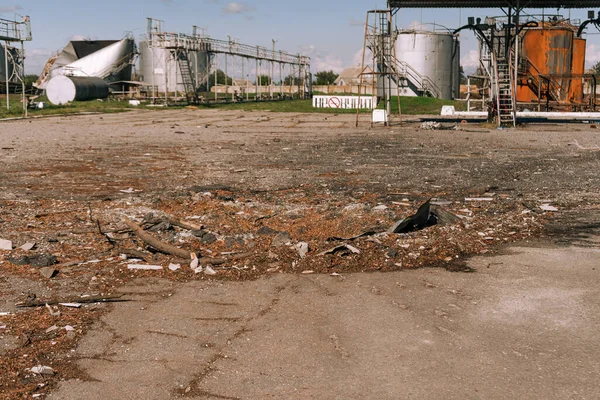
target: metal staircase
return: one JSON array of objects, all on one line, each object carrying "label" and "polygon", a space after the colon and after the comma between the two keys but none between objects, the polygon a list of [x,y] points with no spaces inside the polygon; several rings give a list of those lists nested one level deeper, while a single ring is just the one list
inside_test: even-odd
[{"label": "metal staircase", "polygon": [[179,49],[177,50],[172,50],[173,55],[178,63],[184,88],[185,88],[186,96],[188,104],[198,104],[198,97],[197,93],[195,79],[191,67],[190,62],[187,51]]},{"label": "metal staircase", "polygon": [[[409,85],[419,93],[419,95],[437,98],[441,98],[441,91],[437,85],[428,77],[422,75],[406,62],[395,59],[389,61],[392,69],[396,71],[399,77],[407,80]],[[399,86],[400,86],[399,82],[394,82]]]}]

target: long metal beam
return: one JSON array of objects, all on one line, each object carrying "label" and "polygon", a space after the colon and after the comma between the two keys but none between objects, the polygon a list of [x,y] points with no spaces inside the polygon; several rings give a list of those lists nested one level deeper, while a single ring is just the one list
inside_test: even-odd
[{"label": "long metal beam", "polygon": [[263,47],[240,44],[236,42],[176,33],[152,32],[150,38],[150,46],[153,47],[175,50],[195,51],[220,54],[225,54],[244,57],[250,59],[255,59],[278,63],[298,65],[306,65],[310,64],[310,57],[292,54],[282,51],[273,51]]},{"label": "long metal beam", "polygon": [[598,8],[600,4],[598,0],[503,0],[487,0],[483,1],[471,0],[388,0],[388,6],[393,9],[402,8],[549,8],[569,8],[574,9],[589,8],[593,9]]}]

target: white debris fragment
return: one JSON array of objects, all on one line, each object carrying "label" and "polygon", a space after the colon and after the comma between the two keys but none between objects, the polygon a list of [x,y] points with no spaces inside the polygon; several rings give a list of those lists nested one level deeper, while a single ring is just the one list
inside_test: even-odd
[{"label": "white debris fragment", "polygon": [[20,247],[21,250],[28,251],[32,250],[36,245],[37,244],[28,242]]},{"label": "white debris fragment", "polygon": [[129,188],[125,190],[120,190],[121,193],[130,194],[137,193],[135,192],[140,192],[140,190],[136,190],[132,188]]},{"label": "white debris fragment", "polygon": [[304,242],[299,242],[294,246],[295,248],[298,252],[300,256],[300,258],[304,258],[309,251],[309,247],[308,243]]},{"label": "white debris fragment", "polygon": [[560,210],[558,208],[553,206],[549,204],[544,204],[540,206],[540,209],[544,211],[551,212],[555,212]]},{"label": "white debris fragment", "polygon": [[355,247],[354,247],[350,245],[346,244],[346,248],[351,251],[351,252],[355,254],[359,254],[361,253],[360,250]]},{"label": "white debris fragment", "polygon": [[168,268],[170,268],[168,269],[172,271],[176,271],[180,269],[181,269],[181,265],[179,264],[172,264],[174,263],[170,264]]},{"label": "white debris fragment", "polygon": [[44,332],[49,333],[50,333],[59,329],[58,326],[55,325],[50,327]]},{"label": "white debris fragment", "polygon": [[12,242],[8,240],[6,240],[0,239],[0,250],[12,250]]},{"label": "white debris fragment", "polygon": [[389,208],[385,205],[378,205],[371,210],[374,212],[382,212],[387,210]]},{"label": "white debris fragment", "polygon": [[12,314],[9,312],[0,312],[0,316],[9,316]]},{"label": "white debris fragment", "polygon": [[73,326],[67,325],[63,328],[68,332],[71,331],[75,331],[75,328],[71,327]]},{"label": "white debris fragment", "polygon": [[492,197],[478,197],[476,198],[465,198],[465,201],[470,202],[482,202],[489,201],[487,202],[494,201],[494,198]]},{"label": "white debris fragment", "polygon": [[51,316],[59,316],[61,315],[60,311],[56,311],[56,313],[49,304],[45,304],[45,306],[48,310]]},{"label": "white debris fragment", "polygon": [[3,330],[7,328],[7,326],[5,325],[0,325],[0,330]]},{"label": "white debris fragment", "polygon": [[129,264],[128,264],[127,268],[130,270],[155,270],[153,271],[163,270],[163,266],[151,265]]},{"label": "white debris fragment", "polygon": [[198,269],[199,265],[199,259],[197,257],[193,257],[190,263],[190,268],[195,271]]},{"label": "white debris fragment", "polygon": [[73,308],[81,308],[82,306],[82,304],[78,303],[60,303],[58,304],[64,307]]},{"label": "white debris fragment", "polygon": [[302,274],[308,275],[309,274],[314,274],[315,272],[311,270],[305,270],[307,271],[303,271]]},{"label": "white debris fragment", "polygon": [[51,376],[55,374],[54,370],[51,367],[39,365],[34,367],[30,369],[31,372],[35,374],[42,375]]},{"label": "white debris fragment", "polygon": [[204,271],[205,276],[206,275],[213,276],[217,274],[217,273],[212,267],[208,266],[207,266]]},{"label": "white debris fragment", "polygon": [[335,277],[339,277],[342,275],[338,273],[333,273],[329,276]]}]

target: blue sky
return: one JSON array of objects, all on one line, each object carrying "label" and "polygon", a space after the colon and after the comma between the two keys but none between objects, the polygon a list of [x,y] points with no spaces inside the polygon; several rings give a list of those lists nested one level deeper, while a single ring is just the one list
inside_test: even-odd
[{"label": "blue sky", "polygon": [[[299,52],[311,56],[313,72],[331,68],[338,72],[359,62],[363,41],[365,15],[368,9],[385,7],[385,0],[367,2],[334,0],[328,1],[306,0],[299,2],[239,0],[233,2],[226,0],[167,0],[125,1],[107,0],[99,1],[65,0],[44,1],[40,0],[0,0],[0,18],[12,18],[15,13],[31,16],[34,40],[26,45],[27,56],[26,67],[28,73],[39,73],[49,56],[63,47],[72,38],[119,39],[130,30],[138,39],[146,30],[146,16],[164,20],[166,31],[191,33],[192,25],[197,25],[207,29],[209,36],[226,40],[227,34],[243,43],[270,47],[272,38],[278,41],[275,48],[295,53]],[[445,10],[401,10],[397,20],[400,28],[420,23],[435,23],[454,28],[465,24],[468,16],[486,16],[501,15],[500,10],[455,9]],[[477,43],[472,33],[466,30],[461,36],[461,59],[467,70],[476,62]],[[588,29],[588,66],[600,60],[600,33],[593,27]],[[572,18],[586,19],[587,10],[572,10]],[[547,9],[545,13],[553,13],[557,10]],[[568,15],[568,10],[561,10],[562,15]]]}]

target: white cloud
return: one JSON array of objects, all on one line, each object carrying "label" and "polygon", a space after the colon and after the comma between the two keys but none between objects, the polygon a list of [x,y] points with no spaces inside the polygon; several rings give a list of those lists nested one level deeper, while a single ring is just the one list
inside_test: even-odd
[{"label": "white cloud", "polygon": [[339,73],[344,70],[344,63],[341,57],[323,49],[319,49],[314,45],[305,45],[301,47],[300,54],[311,57],[311,69],[313,73],[332,70],[334,72]]},{"label": "white cloud", "polygon": [[467,74],[472,73],[480,66],[479,57],[479,52],[476,50],[469,50],[467,54],[463,55],[461,59],[461,64]]},{"label": "white cloud", "polygon": [[22,9],[23,8],[19,5],[15,5],[11,6],[0,6],[0,13],[13,13],[17,11]]},{"label": "white cloud", "polygon": [[243,2],[230,2],[223,8],[223,12],[227,14],[246,14],[253,11],[253,7]]},{"label": "white cloud", "polygon": [[595,44],[588,44],[586,54],[586,67],[590,68],[600,61],[600,46],[599,46]]},{"label": "white cloud", "polygon": [[25,70],[26,74],[34,74],[39,75],[48,60],[55,52],[45,48],[38,48],[30,49],[26,48],[25,51],[26,58],[25,65]]}]

